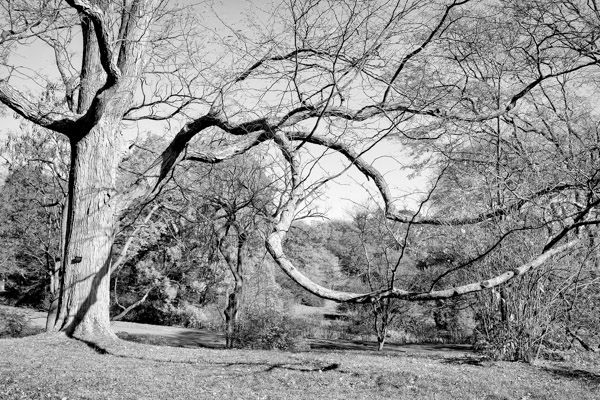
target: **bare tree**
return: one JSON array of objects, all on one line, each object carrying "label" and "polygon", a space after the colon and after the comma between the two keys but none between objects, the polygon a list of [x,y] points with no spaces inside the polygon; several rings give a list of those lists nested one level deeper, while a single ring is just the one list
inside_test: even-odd
[{"label": "bare tree", "polygon": [[245,267],[248,263],[249,253],[257,244],[263,242],[268,230],[270,210],[273,206],[276,198],[274,184],[265,173],[266,164],[261,154],[256,152],[225,162],[211,170],[210,176],[198,179],[198,175],[203,175],[202,169],[192,167],[187,173],[192,181],[201,181],[206,189],[195,192],[190,186],[186,187],[187,197],[195,201],[202,200],[212,207],[214,215],[212,223],[216,239],[216,246],[230,272],[233,279],[233,287],[227,297],[227,304],[224,311],[225,319],[226,348],[233,348],[235,344],[235,335],[240,316],[240,311],[244,295]]},{"label": "bare tree", "polygon": [[[413,289],[415,285],[416,262],[410,260],[406,251],[406,240],[410,233],[410,224],[401,224],[385,219],[380,210],[371,210],[367,209],[356,213],[354,217],[354,226],[357,232],[361,247],[363,259],[358,262],[363,265],[359,276],[371,292],[392,287],[401,287],[407,289]],[[391,297],[387,297],[367,305],[370,325],[377,336],[378,350],[382,350],[385,344],[389,329],[393,328],[395,320],[401,320],[407,313],[409,305],[405,302]]]}]

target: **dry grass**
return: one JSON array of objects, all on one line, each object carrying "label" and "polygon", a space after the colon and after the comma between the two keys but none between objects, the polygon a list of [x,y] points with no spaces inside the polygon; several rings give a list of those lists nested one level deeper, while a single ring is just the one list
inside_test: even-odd
[{"label": "dry grass", "polygon": [[44,334],[25,338],[0,340],[0,399],[280,399],[529,399],[600,399],[600,368],[590,362],[584,370],[551,364],[535,367],[523,364],[481,362],[474,358],[457,359],[412,357],[399,354],[378,355],[347,351],[290,353],[284,352],[194,349],[155,346],[124,342],[101,349],[57,335]]}]

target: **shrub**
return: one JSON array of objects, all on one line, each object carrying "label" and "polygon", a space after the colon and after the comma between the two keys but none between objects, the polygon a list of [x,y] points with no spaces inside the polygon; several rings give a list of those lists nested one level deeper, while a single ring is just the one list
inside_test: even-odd
[{"label": "shrub", "polygon": [[41,330],[30,327],[27,316],[22,312],[0,308],[0,338],[11,338],[22,337],[36,334],[41,332]]},{"label": "shrub", "polygon": [[209,316],[205,312],[204,310],[186,302],[185,302],[177,307],[172,307],[170,311],[169,316],[166,321],[168,325],[196,329],[204,329],[209,328],[210,324]]},{"label": "shrub", "polygon": [[306,350],[309,348],[305,339],[308,333],[305,321],[300,319],[294,319],[284,313],[272,310],[250,313],[238,323],[234,335],[234,345],[241,348],[290,350],[297,351]]},{"label": "shrub", "polygon": [[516,326],[509,324],[504,325],[499,324],[485,336],[479,334],[474,337],[474,343],[473,348],[487,357],[493,360],[533,362],[540,355],[543,348],[542,343],[539,339],[539,335],[531,334],[531,332]]}]

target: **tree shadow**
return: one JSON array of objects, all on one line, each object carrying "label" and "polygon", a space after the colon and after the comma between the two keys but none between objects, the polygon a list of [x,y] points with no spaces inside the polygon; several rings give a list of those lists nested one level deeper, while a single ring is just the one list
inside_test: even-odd
[{"label": "tree shadow", "polygon": [[548,367],[544,367],[541,369],[552,375],[563,378],[580,381],[590,386],[600,389],[600,374],[592,372],[585,370],[563,366],[552,366]]},{"label": "tree shadow", "polygon": [[[91,289],[85,299],[78,307],[74,317],[59,329],[65,332],[68,336],[73,337],[76,329],[83,320],[86,314],[90,309],[98,300],[98,290],[103,279],[109,274],[110,268],[110,257],[104,263],[101,269],[97,273],[93,274]],[[87,344],[94,343],[94,338],[76,338]],[[74,283],[80,283],[89,278],[89,276],[82,278]],[[98,338],[101,340],[106,338],[102,337]]]},{"label": "tree shadow", "polygon": [[[305,362],[287,363],[252,362],[241,362],[225,363],[211,363],[211,365],[217,365],[226,368],[231,368],[244,366],[249,367],[266,367],[254,373],[267,373],[279,369],[300,372],[325,372],[337,370],[339,369],[340,365],[339,363],[333,363],[321,365],[317,365],[318,363],[311,362],[314,365],[309,365]],[[343,372],[342,370],[337,372]]]},{"label": "tree shadow", "polygon": [[324,372],[336,370],[339,368],[340,364],[336,363],[332,363],[324,366],[316,366],[312,368],[308,368],[305,366],[301,367],[297,367],[293,364],[274,364],[267,368],[264,372],[270,372],[277,369],[281,369],[300,372]]},{"label": "tree shadow", "polygon": [[104,355],[111,354],[109,350],[99,344],[87,340],[75,338],[75,340],[77,340],[85,344],[90,348],[97,353],[101,355]]},{"label": "tree shadow", "polygon": [[178,344],[178,347],[198,347],[214,349],[225,349],[225,335],[202,331],[189,331],[179,332],[174,337]]},{"label": "tree shadow", "polygon": [[[309,339],[308,341],[311,350],[323,350],[327,351],[340,350],[344,351],[349,350],[369,351],[378,352],[378,345],[376,342],[364,341],[358,341],[335,339]],[[406,352],[405,350],[399,349],[395,346],[388,347],[383,348],[383,352],[389,351]]]},{"label": "tree shadow", "polygon": [[462,357],[451,357],[445,358],[441,361],[443,364],[456,365],[470,365],[482,367],[488,367],[492,366],[492,362],[491,362],[484,357],[472,356],[466,356]]}]

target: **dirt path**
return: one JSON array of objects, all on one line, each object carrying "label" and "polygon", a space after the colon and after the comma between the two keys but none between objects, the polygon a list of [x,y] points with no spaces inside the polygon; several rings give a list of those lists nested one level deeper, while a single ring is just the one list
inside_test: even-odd
[{"label": "dirt path", "polygon": [[[112,329],[117,333],[126,333],[132,335],[142,335],[159,337],[164,340],[165,344],[181,347],[191,347],[224,348],[224,335],[208,331],[168,326],[161,326],[118,321],[111,323]],[[399,345],[390,343],[385,345],[384,352],[389,353],[404,353],[408,355],[415,355],[442,358],[462,358],[474,355],[469,345],[431,344],[411,344]],[[378,345],[374,342],[364,341],[313,339],[308,339],[312,351],[325,351],[348,350],[375,352]],[[37,311],[1,306],[0,307],[26,313],[29,316],[30,326],[43,329],[45,327],[46,313]]]}]

